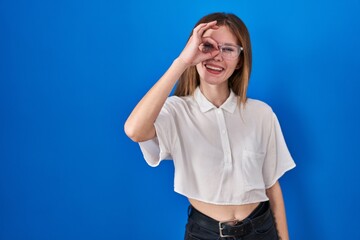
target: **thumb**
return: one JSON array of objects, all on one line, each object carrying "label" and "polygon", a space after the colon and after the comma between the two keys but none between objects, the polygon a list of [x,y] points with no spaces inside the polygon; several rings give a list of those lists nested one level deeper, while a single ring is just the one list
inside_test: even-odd
[{"label": "thumb", "polygon": [[196,64],[199,62],[205,61],[211,59],[215,57],[219,54],[220,51],[218,50],[213,50],[215,51],[205,53],[204,52],[198,60]]},{"label": "thumb", "polygon": [[207,59],[210,59],[215,57],[221,52],[218,50],[213,50],[213,51],[206,53]]}]

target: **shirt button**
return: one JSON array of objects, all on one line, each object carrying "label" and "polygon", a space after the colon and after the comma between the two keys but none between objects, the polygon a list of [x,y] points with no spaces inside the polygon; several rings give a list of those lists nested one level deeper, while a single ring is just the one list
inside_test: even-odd
[{"label": "shirt button", "polygon": [[220,111],[222,110],[218,109],[215,111],[219,114],[222,112]]},{"label": "shirt button", "polygon": [[227,132],[224,130],[222,130],[222,134],[225,134]]}]

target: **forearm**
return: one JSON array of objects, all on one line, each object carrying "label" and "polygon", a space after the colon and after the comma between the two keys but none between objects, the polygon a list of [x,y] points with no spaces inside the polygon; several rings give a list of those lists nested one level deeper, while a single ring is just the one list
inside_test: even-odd
[{"label": "forearm", "polygon": [[285,206],[284,201],[281,189],[279,182],[276,182],[273,186],[266,191],[268,197],[269,197],[271,209],[274,215],[277,231],[278,229],[279,239],[282,240],[288,240],[289,236],[287,224]]},{"label": "forearm", "polygon": [[210,52],[202,52],[199,47],[202,43],[202,36],[205,31],[209,29],[218,29],[217,22],[213,20],[212,22],[199,24],[193,31],[193,33],[180,55],[172,64],[165,74],[160,79],[147,93],[136,106],[125,123],[124,129],[126,134],[134,141],[138,142],[148,140],[152,138],[156,135],[154,123],[160,112],[166,100],[177,81],[185,70],[190,66],[194,66],[200,62],[211,58],[218,54],[218,50]]},{"label": "forearm", "polygon": [[155,132],[154,123],[161,110],[161,109],[174,86],[181,75],[185,70],[188,67],[178,59],[176,59],[169,68],[166,72],[157,82],[146,94],[140,101],[136,106],[128,118],[125,124],[124,128],[127,135],[133,140],[137,142],[147,140],[152,138],[155,136]]}]

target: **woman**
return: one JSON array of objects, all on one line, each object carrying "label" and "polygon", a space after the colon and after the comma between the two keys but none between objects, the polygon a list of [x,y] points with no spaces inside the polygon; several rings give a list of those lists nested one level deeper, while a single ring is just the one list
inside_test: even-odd
[{"label": "woman", "polygon": [[[242,21],[235,14],[213,13],[202,18],[195,26],[185,47],[166,72],[147,93],[136,106],[125,123],[125,132],[134,141],[139,143],[145,159],[152,166],[157,166],[163,159],[172,159],[175,166],[175,191],[187,197],[190,201],[188,222],[186,226],[185,239],[243,239],[247,240],[258,239],[289,239],[283,198],[278,180],[284,173],[296,166],[287,148],[277,119],[271,108],[263,102],[247,98],[246,94],[251,70],[251,48],[248,30]],[[175,96],[168,97],[176,83]]]}]

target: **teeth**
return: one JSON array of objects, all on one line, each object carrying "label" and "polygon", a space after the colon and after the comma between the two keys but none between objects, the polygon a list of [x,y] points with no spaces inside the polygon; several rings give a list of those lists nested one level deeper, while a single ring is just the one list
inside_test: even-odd
[{"label": "teeth", "polygon": [[222,71],[224,69],[216,67],[212,66],[210,66],[206,65],[206,67],[212,70],[218,71]]}]

